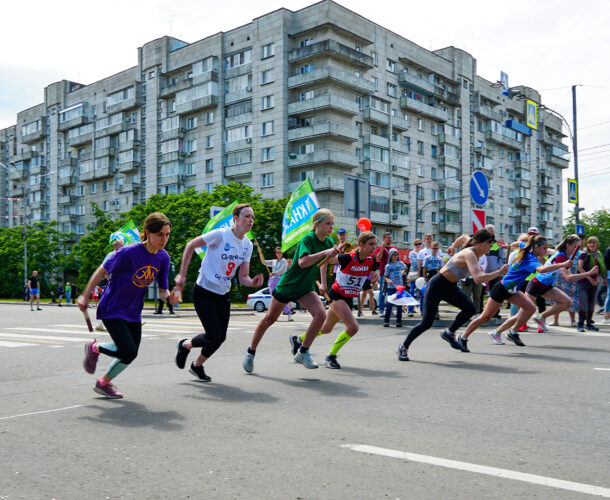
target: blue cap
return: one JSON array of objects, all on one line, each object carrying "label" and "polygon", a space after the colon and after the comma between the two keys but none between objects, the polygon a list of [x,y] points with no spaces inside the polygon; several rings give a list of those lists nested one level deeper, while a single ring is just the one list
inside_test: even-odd
[{"label": "blue cap", "polygon": [[344,228],[340,228],[337,233],[338,234],[346,233],[346,230]]}]

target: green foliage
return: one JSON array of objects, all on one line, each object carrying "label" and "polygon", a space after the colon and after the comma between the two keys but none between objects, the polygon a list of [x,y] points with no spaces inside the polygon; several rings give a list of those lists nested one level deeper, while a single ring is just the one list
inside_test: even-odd
[{"label": "green foliage", "polygon": [[[595,210],[592,214],[581,213],[580,218],[580,224],[583,224],[585,228],[585,236],[596,236],[600,242],[599,248],[602,253],[610,244],[610,210],[606,209]],[[566,222],[563,227],[564,236],[566,235],[575,233],[575,221],[574,214],[571,214],[566,220]]]}]

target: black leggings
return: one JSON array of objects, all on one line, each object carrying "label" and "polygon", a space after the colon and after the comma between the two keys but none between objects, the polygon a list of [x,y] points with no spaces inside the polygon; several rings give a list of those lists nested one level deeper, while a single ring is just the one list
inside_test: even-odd
[{"label": "black leggings", "polygon": [[130,364],[137,356],[142,334],[142,322],[129,322],[121,318],[102,319],[102,321],[117,348],[108,347],[105,343],[99,343],[99,351],[106,355],[117,358],[124,364]]},{"label": "black leggings", "polygon": [[586,324],[590,327],[593,323],[593,314],[595,310],[595,298],[597,291],[597,287],[593,286],[587,280],[585,283],[577,282],[577,286],[579,299],[578,322],[578,327],[582,327]]},{"label": "black leggings", "polygon": [[193,347],[201,347],[201,354],[208,358],[220,347],[225,340],[230,317],[230,292],[224,295],[220,295],[203,288],[196,284],[193,288],[193,300],[196,312],[204,328],[205,332],[192,338],[191,342]]},{"label": "black leggings", "polygon": [[432,278],[427,284],[424,297],[423,316],[421,322],[416,325],[411,329],[404,342],[405,348],[408,348],[413,341],[421,334],[432,326],[440,303],[443,300],[456,307],[461,310],[454,320],[449,329],[453,333],[470,319],[476,312],[475,306],[465,293],[457,287],[457,283],[452,283],[439,273]]}]

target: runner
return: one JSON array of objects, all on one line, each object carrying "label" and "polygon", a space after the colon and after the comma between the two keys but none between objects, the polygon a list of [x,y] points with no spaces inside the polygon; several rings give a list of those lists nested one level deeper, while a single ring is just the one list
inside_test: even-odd
[{"label": "runner", "polygon": [[[555,302],[551,308],[540,314],[534,319],[542,332],[549,331],[545,323],[545,318],[569,309],[572,304],[571,298],[554,285],[556,281],[561,274],[567,282],[573,282],[587,276],[591,276],[597,272],[597,268],[581,274],[572,274],[567,268],[559,268],[554,271],[539,273],[528,283],[526,293],[530,301],[534,302],[536,297],[542,297],[547,300],[551,300]],[[556,249],[555,253],[544,264],[543,269],[555,264],[566,262],[580,244],[580,237],[574,234],[565,238]],[[501,332],[515,326],[516,314],[507,320],[498,328],[488,333],[496,345],[501,343]]]},{"label": "runner", "polygon": [[292,263],[286,272],[282,276],[273,294],[269,308],[265,316],[257,325],[243,361],[243,369],[250,374],[253,370],[254,358],[257,347],[268,328],[276,322],[286,304],[292,301],[298,301],[312,316],[312,320],[307,330],[304,341],[300,346],[293,344],[293,352],[295,361],[303,364],[306,368],[314,369],[319,367],[311,358],[309,349],[326,318],[326,311],[315,289],[315,282],[319,275],[321,282],[320,293],[326,293],[327,289],[326,272],[322,272],[315,264],[327,257],[331,258],[340,253],[330,237],[334,222],[334,216],[329,209],[320,209],[313,214],[313,230],[304,236],[298,244]]},{"label": "runner", "polygon": [[[117,251],[124,246],[124,241],[121,239],[114,239],[112,242],[113,250],[107,253],[104,258],[102,262],[102,267],[108,259],[113,255],[113,253]],[[104,331],[106,330],[103,324],[103,320],[99,319],[97,322],[95,329],[98,331]],[[106,273],[104,277],[106,281],[109,280],[109,275]]]},{"label": "runner", "polygon": [[[506,322],[511,321],[518,325],[524,324],[536,311],[535,305],[520,289],[528,276],[535,272],[551,272],[561,268],[570,267],[572,260],[546,266],[540,261],[547,255],[548,241],[543,235],[532,235],[518,252],[511,265],[508,273],[492,288],[489,299],[482,314],[468,325],[463,335],[458,341],[464,347],[463,352],[469,352],[466,344],[471,333],[491,319],[499,309],[505,300],[519,307],[520,311]],[[517,332],[510,330],[506,337],[519,346],[525,346]]]},{"label": "runner", "polygon": [[43,310],[40,307],[40,293],[39,284],[38,271],[34,270],[31,277],[28,278],[27,285],[29,292],[29,299],[31,311],[34,311],[33,303],[35,297],[36,301],[37,311]]},{"label": "runner", "polygon": [[[360,234],[358,238],[358,249],[346,254],[341,254],[331,259],[328,264],[339,266],[336,275],[336,279],[328,294],[331,300],[329,311],[318,335],[329,334],[340,319],[346,327],[335,340],[325,361],[326,367],[334,369],[340,369],[341,365],[337,361],[337,352],[359,331],[359,324],[352,314],[353,304],[353,299],[358,297],[361,290],[367,280],[367,276],[378,269],[378,264],[372,256],[376,243],[376,237],[370,230]],[[291,344],[300,347],[307,334],[303,333],[298,339],[295,335],[291,340]],[[323,265],[321,272],[325,272]]]},{"label": "runner", "polygon": [[231,282],[239,268],[239,280],[244,286],[258,288],[263,284],[263,274],[258,274],[253,278],[249,278],[250,262],[253,246],[245,234],[251,230],[254,222],[254,213],[249,204],[237,204],[232,211],[233,218],[231,227],[215,229],[189,241],[184,250],[179,274],[175,278],[176,287],[181,293],[185,284],[187,271],[195,248],[207,246],[206,254],[202,260],[197,281],[193,288],[193,300],[195,309],[204,329],[204,333],[198,335],[189,340],[185,338],[178,341],[175,361],[178,368],[183,369],[191,348],[201,348],[200,354],[192,363],[189,371],[204,383],[212,380],[205,372],[202,364],[215,353],[225,340],[230,317],[230,299]]},{"label": "runner", "polygon": [[424,298],[423,315],[421,322],[413,327],[402,344],[398,346],[398,360],[403,361],[409,361],[408,349],[414,340],[433,325],[435,315],[438,310],[439,303],[443,300],[460,309],[460,313],[456,317],[450,327],[442,332],[441,337],[448,342],[453,348],[462,350],[467,347],[455,339],[455,332],[475,314],[475,307],[471,300],[458,288],[457,282],[470,275],[476,283],[482,283],[506,273],[508,266],[506,265],[493,273],[483,273],[477,263],[480,256],[486,254],[493,244],[494,236],[487,230],[481,229],[467,242],[466,248],[456,253],[427,284]]},{"label": "runner", "polygon": [[94,374],[100,352],[114,358],[103,376],[97,380],[94,391],[109,398],[123,398],[111,381],[117,376],[136,358],[141,340],[141,313],[148,287],[155,279],[159,286],[159,295],[169,300],[168,282],[169,256],[164,248],[169,238],[171,223],[163,213],[152,213],[145,219],[143,241],[128,246],[115,253],[93,273],[86,287],[76,301],[81,311],[87,311],[92,290],[106,273],[111,276],[104,294],[97,309],[97,318],[102,320],[113,342],[100,343],[95,339],[85,345],[85,355],[83,366],[88,374]]}]

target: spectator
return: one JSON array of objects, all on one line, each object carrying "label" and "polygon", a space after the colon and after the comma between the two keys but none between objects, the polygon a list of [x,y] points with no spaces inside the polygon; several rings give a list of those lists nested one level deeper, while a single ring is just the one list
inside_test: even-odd
[{"label": "spectator", "polygon": [[[391,248],[389,251],[389,260],[384,273],[384,280],[387,285],[387,295],[391,295],[397,293],[397,286],[402,286],[403,282],[402,276],[406,269],[406,265],[399,260],[399,254],[397,249]],[[389,323],[393,304],[388,302],[385,308],[384,327],[389,327]],[[401,327],[402,315],[402,306],[396,304],[395,306],[397,310],[396,315],[396,327]]]},{"label": "spectator", "polygon": [[378,304],[379,314],[383,316],[385,309],[386,286],[384,278],[385,269],[387,265],[389,256],[389,250],[392,249],[398,250],[392,244],[393,239],[391,232],[385,232],[382,238],[382,243],[375,251],[375,257],[379,265],[379,297]]},{"label": "spectator", "polygon": [[578,281],[577,285],[579,293],[580,301],[578,324],[578,331],[583,333],[586,329],[592,331],[599,331],[598,327],[594,326],[592,318],[595,307],[595,297],[600,278],[606,276],[606,268],[604,260],[598,251],[599,245],[599,240],[594,236],[590,236],[587,240],[586,250],[579,255],[578,264],[578,273],[587,272],[597,265],[599,267],[599,271],[596,275],[587,277]]},{"label": "spectator", "polygon": [[39,284],[38,271],[34,270],[31,277],[28,279],[27,284],[29,292],[29,299],[31,311],[34,311],[33,303],[36,298],[36,302],[37,310],[41,310],[40,305],[40,291]]},{"label": "spectator", "polygon": [[68,306],[71,302],[71,297],[72,287],[70,284],[70,282],[66,282],[64,290],[65,292],[66,303]]},{"label": "spectator", "polygon": [[610,279],[610,246],[604,251],[604,263],[606,267],[606,287],[607,287],[605,303],[604,308],[604,319],[603,324],[610,324],[610,291],[608,288],[608,282]]},{"label": "spectator", "polygon": [[57,290],[56,296],[59,308],[60,307],[62,306],[61,301],[62,303],[63,292],[64,294],[63,285],[61,281],[58,285]]},{"label": "spectator", "polygon": [[[418,255],[422,248],[422,243],[421,239],[417,238],[414,241],[414,249],[409,253],[410,267],[409,272],[407,276],[410,296],[416,297],[416,293],[419,292],[414,284],[419,276],[419,264]],[[408,316],[413,317],[414,310],[414,306],[408,306]]]}]

